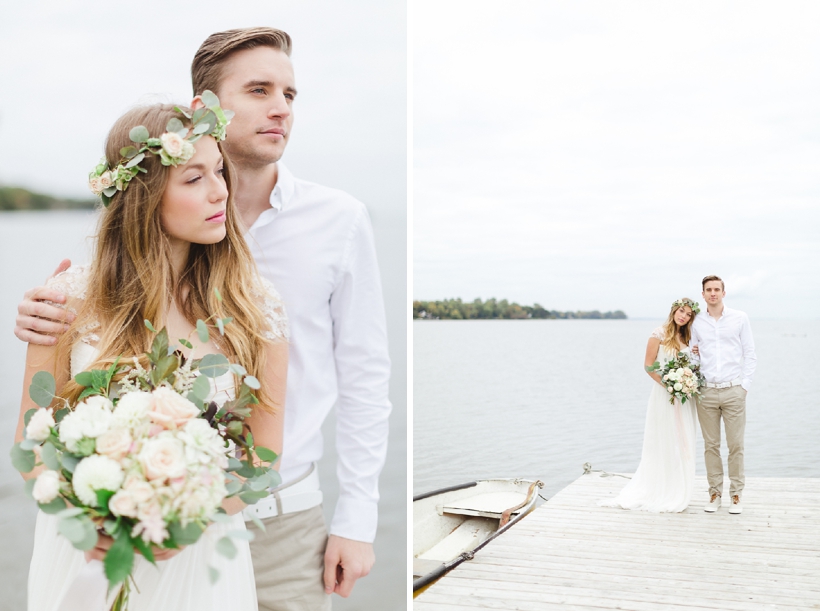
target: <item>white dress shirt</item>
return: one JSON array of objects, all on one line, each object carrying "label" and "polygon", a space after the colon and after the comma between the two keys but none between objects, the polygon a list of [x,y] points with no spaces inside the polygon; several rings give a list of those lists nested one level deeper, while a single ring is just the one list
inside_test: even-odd
[{"label": "white dress shirt", "polygon": [[285,409],[284,440],[280,471],[284,484],[302,475],[323,455],[322,423],[335,404],[337,412],[336,448],[340,494],[329,532],[353,540],[373,542],[377,526],[378,478],[385,461],[391,405],[388,398],[390,366],[382,291],[370,219],[363,204],[344,192],[297,179],[279,162],[278,179],[270,199],[271,208],[262,212],[246,236],[261,274],[272,282],[284,301],[290,324],[290,346]]},{"label": "white dress shirt", "polygon": [[744,312],[728,308],[724,305],[723,314],[716,320],[706,310],[696,316],[693,324],[691,345],[699,347],[701,371],[707,382],[718,384],[740,379],[741,385],[746,391],[750,389],[757,362],[751,327],[748,317]]}]

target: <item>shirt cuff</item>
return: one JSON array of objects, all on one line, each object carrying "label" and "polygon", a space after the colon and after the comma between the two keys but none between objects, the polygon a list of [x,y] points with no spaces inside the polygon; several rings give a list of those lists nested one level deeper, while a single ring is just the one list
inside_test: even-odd
[{"label": "shirt cuff", "polygon": [[749,391],[751,387],[752,381],[751,379],[742,379],[741,382],[741,387],[748,392]]},{"label": "shirt cuff", "polygon": [[370,543],[374,541],[376,534],[378,522],[378,502],[351,498],[339,497],[330,527],[329,534],[353,540]]}]

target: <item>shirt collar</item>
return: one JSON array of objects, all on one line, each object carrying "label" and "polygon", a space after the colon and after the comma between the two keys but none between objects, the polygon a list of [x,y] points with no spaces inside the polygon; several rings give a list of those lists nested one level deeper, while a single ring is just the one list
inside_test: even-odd
[{"label": "shirt collar", "polygon": [[292,198],[295,189],[294,178],[291,172],[290,172],[281,161],[277,163],[277,182],[270,196],[270,206],[279,212],[286,207]]}]

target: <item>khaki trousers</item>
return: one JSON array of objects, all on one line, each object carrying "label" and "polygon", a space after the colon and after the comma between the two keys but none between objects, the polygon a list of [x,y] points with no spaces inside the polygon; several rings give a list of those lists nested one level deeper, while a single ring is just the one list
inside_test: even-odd
[{"label": "khaki trousers", "polygon": [[327,532],[321,506],[302,511],[261,520],[267,529],[264,533],[252,522],[246,522],[247,528],[254,533],[255,538],[250,545],[260,611],[331,611],[330,595],[325,594],[323,580],[324,556],[327,540]]},{"label": "khaki trousers", "polygon": [[722,389],[704,388],[697,402],[698,416],[704,441],[705,450],[704,454],[710,495],[716,493],[722,496],[724,471],[720,453],[721,437],[721,427],[720,423],[722,417],[729,452],[728,467],[730,482],[730,496],[741,495],[745,484],[744,467],[744,448],[746,391],[740,385]]}]

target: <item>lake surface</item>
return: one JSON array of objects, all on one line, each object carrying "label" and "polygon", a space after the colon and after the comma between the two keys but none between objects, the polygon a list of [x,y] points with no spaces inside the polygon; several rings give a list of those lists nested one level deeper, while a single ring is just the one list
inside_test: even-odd
[{"label": "lake surface", "polygon": [[[647,402],[652,382],[642,368],[648,334],[663,321],[547,320],[499,321],[414,321],[414,435],[414,494],[485,477],[537,477],[546,483],[543,496],[550,497],[581,475],[584,462],[609,472],[633,472],[639,464]],[[813,357],[820,334],[820,321],[751,320],[759,363],[747,401],[745,468],[748,476],[775,477],[820,477],[817,437],[820,430],[820,401]],[[703,444],[698,430],[697,472],[704,475]],[[728,456],[724,441],[723,460]]]},{"label": "lake surface", "polygon": [[[25,347],[12,334],[17,305],[25,291],[41,284],[53,271],[62,258],[70,258],[76,263],[85,263],[90,259],[91,243],[87,236],[94,234],[95,220],[93,212],[0,212],[0,379],[0,386],[5,390],[0,396],[0,564],[0,611],[25,609],[25,587],[31,555],[36,505],[22,491],[22,480],[8,459],[19,414]],[[390,393],[393,409],[390,421],[390,442],[387,461],[380,480],[381,494],[379,528],[374,546],[377,560],[371,575],[357,583],[351,598],[333,597],[334,611],[397,611],[406,607],[407,554],[406,385],[406,335],[405,228],[402,218],[391,219],[385,215],[373,219],[385,294],[393,372]],[[328,524],[338,495],[335,473],[335,423],[331,415],[323,426],[326,447],[325,456],[319,465],[323,491],[325,516]]]}]

